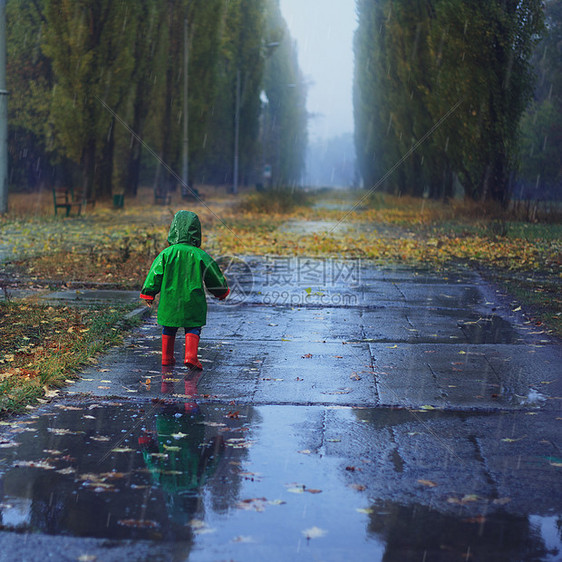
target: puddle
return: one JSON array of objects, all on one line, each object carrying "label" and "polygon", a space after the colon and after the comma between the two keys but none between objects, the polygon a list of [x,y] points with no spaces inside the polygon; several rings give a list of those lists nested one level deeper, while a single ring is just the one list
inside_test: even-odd
[{"label": "puddle", "polygon": [[423,505],[400,505],[389,502],[376,502],[371,505],[368,526],[368,535],[385,544],[384,559],[405,562],[417,562],[424,560],[452,561],[457,560],[556,560],[560,553],[560,535],[555,539],[556,532],[552,523],[557,518],[547,518],[552,522],[544,530],[536,521],[546,519],[534,516],[528,517],[505,514],[500,515],[455,517],[442,514]]},{"label": "puddle", "polygon": [[196,402],[179,404],[156,402],[141,406],[127,403],[67,405],[16,424],[1,445],[1,493],[0,506],[2,526],[13,530],[98,538],[187,540],[195,530],[189,524],[200,508],[200,492],[213,478],[225,487],[225,502],[236,485],[230,479],[231,472],[220,473],[232,461],[239,462],[244,455],[242,421],[221,416],[219,422],[204,418]]},{"label": "puddle", "polygon": [[[490,482],[501,479],[501,474],[490,477],[485,440],[497,423],[491,415],[363,408],[270,406],[258,407],[199,403],[186,395],[182,401],[122,402],[68,402],[43,408],[33,415],[2,423],[0,441],[0,520],[2,530],[65,536],[180,542],[189,547],[189,560],[250,559],[286,560],[290,558],[336,560],[352,555],[357,560],[463,560],[555,559],[561,551],[557,497],[545,476],[548,459],[532,470],[540,470],[542,483],[537,484],[536,472],[520,471],[512,489],[504,488],[499,503]],[[520,418],[531,441],[529,420],[515,414],[503,423],[513,429]],[[474,453],[475,433],[482,449]],[[543,485],[542,498],[532,486]],[[498,448],[496,438],[490,451]]]},{"label": "puddle", "polygon": [[135,303],[139,303],[139,291],[102,290],[75,289],[77,290],[60,291],[49,293],[40,297],[40,299],[50,304],[71,303],[78,305],[89,305],[103,303],[109,303],[115,305]]},{"label": "puddle", "polygon": [[474,320],[469,321],[459,322],[459,326],[470,344],[511,344],[522,340],[509,322],[496,315],[491,316],[479,317]]}]

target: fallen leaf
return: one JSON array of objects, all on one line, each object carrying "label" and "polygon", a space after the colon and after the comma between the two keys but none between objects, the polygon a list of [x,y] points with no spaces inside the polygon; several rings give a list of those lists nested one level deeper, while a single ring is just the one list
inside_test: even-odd
[{"label": "fallen leaf", "polygon": [[447,499],[447,502],[451,504],[461,505],[465,505],[468,503],[477,501],[481,498],[479,496],[472,494],[470,495],[466,495],[462,497],[464,498],[458,499],[460,498],[451,497]]},{"label": "fallen leaf", "polygon": [[80,407],[61,405],[63,404],[56,405],[57,408],[67,411],[80,411],[84,409]]},{"label": "fallen leaf", "polygon": [[308,540],[313,539],[320,538],[326,535],[327,531],[324,530],[315,526],[313,527],[302,531],[302,533],[307,539]]},{"label": "fallen leaf", "polygon": [[527,437],[526,436],[526,435],[519,438],[505,438],[501,439],[502,442],[511,443],[519,441]]},{"label": "fallen leaf", "polygon": [[53,470],[56,468],[45,461],[16,461],[13,466],[19,468],[27,467],[34,468],[39,468],[47,470]]},{"label": "fallen leaf", "polygon": [[494,499],[492,503],[498,505],[504,505],[510,502],[512,498],[506,497],[502,498],[500,498]]},{"label": "fallen leaf", "polygon": [[60,428],[48,428],[48,431],[57,435],[75,435],[83,433],[85,432],[80,431],[71,431],[70,429]]},{"label": "fallen leaf", "polygon": [[242,500],[235,505],[238,509],[254,511],[261,512],[265,511],[265,505],[267,501],[266,498],[254,498],[250,499]]},{"label": "fallen leaf", "polygon": [[417,482],[425,486],[430,487],[435,487],[438,485],[432,481],[423,479],[418,479]]},{"label": "fallen leaf", "polygon": [[236,536],[231,542],[245,544],[255,543],[255,539],[254,539],[250,536]]},{"label": "fallen leaf", "polygon": [[159,524],[157,522],[150,520],[121,519],[117,521],[118,525],[133,528],[147,529],[151,529],[158,528]]},{"label": "fallen leaf", "polygon": [[177,433],[171,434],[171,437],[174,439],[178,440],[183,438],[188,437],[188,434],[182,433],[183,432],[179,432]]}]

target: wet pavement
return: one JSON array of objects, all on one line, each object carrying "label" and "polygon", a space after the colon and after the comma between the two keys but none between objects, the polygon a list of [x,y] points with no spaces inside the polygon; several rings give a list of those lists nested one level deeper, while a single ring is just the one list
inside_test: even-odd
[{"label": "wet pavement", "polygon": [[176,367],[160,367],[160,332],[153,317],[133,333],[122,348],[112,350],[53,402],[0,425],[0,560],[32,559],[49,551],[56,560],[305,560],[559,560],[561,556],[562,486],[560,345],[524,319],[517,307],[469,272],[445,275],[404,269],[385,270],[354,263],[276,259],[232,260],[227,274],[235,288],[232,301],[211,304],[199,351],[205,371],[195,374],[181,364],[182,341],[176,341]]}]

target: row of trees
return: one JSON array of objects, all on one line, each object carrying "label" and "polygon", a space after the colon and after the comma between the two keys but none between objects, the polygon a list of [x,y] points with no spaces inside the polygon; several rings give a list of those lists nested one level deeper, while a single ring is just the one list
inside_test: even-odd
[{"label": "row of trees", "polygon": [[545,15],[546,33],[535,52],[532,61],[537,77],[537,85],[534,99],[523,116],[521,124],[521,168],[515,192],[518,197],[549,200],[562,198],[562,0],[551,0],[545,4]]},{"label": "row of trees", "polygon": [[[260,181],[262,168],[267,159],[276,181],[290,182],[302,174],[303,161],[294,155],[294,146],[302,147],[306,141],[305,91],[296,60],[296,49],[279,10],[278,0],[108,0],[9,0],[7,8],[8,26],[8,63],[11,183],[29,186],[52,182],[81,184],[89,198],[118,191],[135,194],[143,171],[159,189],[167,190],[177,184],[182,167],[185,21],[187,25],[189,61],[188,69],[189,180],[199,183],[230,184],[233,180],[235,133],[239,133],[239,177],[241,184]],[[264,130],[265,109],[276,127]],[[269,144],[275,144],[275,155],[265,149]],[[268,140],[272,134],[276,136],[276,144]],[[267,96],[267,106],[261,101]]]},{"label": "row of trees", "polygon": [[522,116],[533,94],[534,75],[530,61],[533,50],[544,30],[542,0],[520,0],[516,2],[491,0],[357,0],[359,25],[355,38],[356,73],[354,94],[358,164],[365,184],[368,188],[383,180],[383,187],[390,191],[418,196],[447,197],[452,194],[454,179],[458,178],[468,196],[473,199],[506,202],[509,197],[519,154],[519,127]]}]

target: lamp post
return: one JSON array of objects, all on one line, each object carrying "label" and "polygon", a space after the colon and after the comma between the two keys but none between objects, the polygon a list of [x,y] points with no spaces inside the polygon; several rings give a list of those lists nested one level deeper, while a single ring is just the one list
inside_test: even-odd
[{"label": "lamp post", "polygon": [[6,0],[0,0],[0,214],[7,214],[8,206],[8,129],[7,108],[8,92],[6,89],[6,21],[5,15],[6,5]]},{"label": "lamp post", "polygon": [[188,43],[188,22],[187,17],[184,20],[184,84],[183,93],[183,154],[182,177],[182,197],[185,198],[189,195],[189,157],[188,150],[189,146],[188,133],[188,58],[189,54]]},{"label": "lamp post", "polygon": [[[238,66],[236,77],[235,106],[234,140],[233,180],[232,191],[233,195],[238,193],[239,177],[239,144],[240,122],[241,87],[241,74],[240,69]],[[280,45],[280,42],[271,42],[263,45],[267,50],[264,58],[269,58],[273,52],[274,49]]]},{"label": "lamp post", "polygon": [[234,147],[233,177],[233,182],[232,193],[237,195],[238,191],[239,161],[239,140],[240,118],[241,77],[240,69],[237,69],[236,82],[235,107],[235,124]]}]

